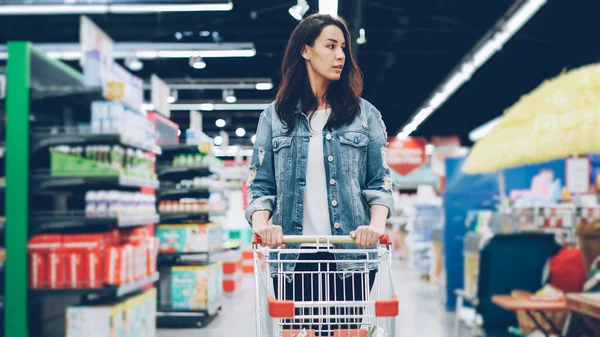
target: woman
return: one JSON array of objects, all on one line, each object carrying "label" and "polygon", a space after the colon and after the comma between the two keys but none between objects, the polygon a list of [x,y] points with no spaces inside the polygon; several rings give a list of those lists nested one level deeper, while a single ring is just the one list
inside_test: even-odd
[{"label": "woman", "polygon": [[[275,101],[260,116],[247,185],[249,204],[245,215],[264,246],[283,247],[283,235],[351,235],[356,244],[334,244],[332,248],[373,248],[384,233],[385,224],[393,209],[392,182],[385,159],[387,136],[380,112],[368,102],[360,98],[363,86],[361,73],[352,56],[350,35],[344,20],[327,15],[315,14],[304,19],[293,32],[289,40],[282,65],[282,81]],[[329,300],[361,300],[364,292],[352,291],[363,278],[352,271],[364,269],[364,264],[352,263],[357,254],[333,254],[326,252],[305,254],[281,254],[279,258],[287,261],[281,271],[271,268],[276,294],[279,287],[277,279],[284,276],[288,281],[284,291],[279,291],[279,298],[311,301],[325,297]],[[292,271],[336,271],[342,271],[348,275],[329,282],[329,291],[319,293],[314,273],[312,278],[301,278]],[[335,260],[336,264],[310,263],[295,264],[296,260]],[[370,267],[369,284],[374,282],[376,264]],[[299,249],[299,244],[286,244],[285,248]]]}]

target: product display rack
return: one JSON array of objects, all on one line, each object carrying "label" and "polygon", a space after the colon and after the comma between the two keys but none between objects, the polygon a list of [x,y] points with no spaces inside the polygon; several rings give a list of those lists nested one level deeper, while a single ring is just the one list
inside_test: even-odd
[{"label": "product display rack", "polygon": [[[104,300],[117,298],[141,291],[151,285],[159,278],[158,273],[128,283],[88,289],[41,289],[29,290],[27,249],[29,236],[41,233],[63,233],[95,231],[151,224],[158,221],[158,216],[150,216],[107,218],[86,218],[81,211],[72,211],[83,205],[85,191],[96,188],[140,191],[141,187],[147,191],[158,187],[158,180],[126,176],[108,176],[69,174],[62,176],[52,176],[49,169],[50,155],[44,150],[57,145],[74,145],[83,146],[89,144],[117,145],[149,152],[160,153],[160,149],[136,143],[119,135],[74,135],[59,130],[74,130],[84,122],[89,122],[91,103],[103,99],[101,88],[90,88],[85,86],[83,76],[65,64],[47,57],[27,42],[8,42],[8,50],[6,119],[10,121],[10,129],[6,136],[6,180],[11,182],[6,192],[5,215],[14,225],[5,228],[7,258],[4,276],[6,288],[4,322],[3,329],[6,337],[64,336],[65,322],[65,310],[67,306],[92,300]],[[46,324],[54,326],[45,331]],[[52,310],[49,315],[43,311]]]},{"label": "product display rack", "polygon": [[[161,303],[161,294],[167,294],[170,290],[170,268],[174,266],[203,266],[219,261],[218,252],[159,253],[157,261],[159,271],[162,279],[158,282],[159,294],[159,301],[156,316],[157,326],[165,328],[184,328],[205,327],[216,318],[221,308],[212,314],[205,310],[180,309]],[[207,177],[214,173],[214,170],[207,166],[195,167],[181,167],[172,165],[174,157],[181,154],[201,154],[206,155],[198,145],[179,144],[175,145],[161,145],[162,153],[157,171],[161,186],[157,198],[158,202],[168,200],[177,200],[187,198],[209,198],[212,192],[210,188],[182,188],[176,185],[178,181],[200,177]],[[217,214],[209,212],[201,212],[191,213],[180,212],[176,213],[160,213],[160,224],[196,224],[209,223],[210,217]]]}]

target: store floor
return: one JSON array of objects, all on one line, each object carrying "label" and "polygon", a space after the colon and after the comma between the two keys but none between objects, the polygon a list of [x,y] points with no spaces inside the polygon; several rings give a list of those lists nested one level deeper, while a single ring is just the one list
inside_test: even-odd
[{"label": "store floor", "polygon": [[[393,270],[396,288],[400,301],[400,311],[396,324],[396,337],[453,337],[454,325],[454,314],[444,312],[435,286],[420,280],[417,274],[407,268],[403,262],[395,261]],[[180,330],[174,329],[160,329],[157,337],[184,337],[255,336],[253,281],[252,275],[246,275],[242,288],[236,297],[226,298],[223,304],[223,312],[208,326],[201,329]],[[461,331],[465,337],[466,331]]]}]

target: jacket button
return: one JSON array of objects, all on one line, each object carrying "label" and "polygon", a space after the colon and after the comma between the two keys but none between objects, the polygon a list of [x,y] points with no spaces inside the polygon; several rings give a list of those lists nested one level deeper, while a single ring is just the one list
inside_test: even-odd
[{"label": "jacket button", "polygon": [[340,227],[340,223],[336,222],[335,224],[334,222],[334,228],[339,229]]},{"label": "jacket button", "polygon": [[334,157],[330,155],[329,157],[328,155],[328,160],[329,162],[333,162],[334,161]]},{"label": "jacket button", "polygon": [[329,185],[335,185],[336,184],[336,180],[334,179],[330,179],[329,183],[331,184]]},{"label": "jacket button", "polygon": [[331,205],[335,207],[336,205],[337,207],[338,202],[336,200],[332,200]]},{"label": "jacket button", "polygon": [[326,140],[331,140],[332,138],[331,134],[327,134],[326,136]]},{"label": "jacket button", "polygon": [[305,185],[307,183],[303,180],[298,182],[300,183],[298,184],[302,185]]}]

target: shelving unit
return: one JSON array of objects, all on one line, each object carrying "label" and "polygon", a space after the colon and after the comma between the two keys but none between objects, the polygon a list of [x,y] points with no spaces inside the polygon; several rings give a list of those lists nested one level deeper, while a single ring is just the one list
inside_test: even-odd
[{"label": "shelving unit", "polygon": [[90,122],[92,102],[103,100],[102,89],[85,87],[83,75],[61,62],[48,58],[27,42],[9,42],[8,46],[7,89],[6,119],[11,121],[6,138],[6,181],[10,181],[10,188],[6,190],[6,217],[11,222],[5,229],[7,260],[3,279],[6,286],[4,308],[5,324],[1,324],[5,337],[64,336],[64,331],[53,330],[58,326],[65,330],[65,324],[53,324],[51,333],[45,330],[49,320],[65,319],[65,309],[70,305],[99,301],[119,299],[151,287],[159,278],[158,272],[145,276],[137,272],[122,284],[108,284],[103,280],[98,288],[53,289],[45,288],[29,290],[28,285],[28,240],[35,235],[45,233],[67,234],[74,233],[105,233],[111,230],[128,228],[158,223],[158,214],[101,218],[87,217],[85,213],[85,193],[90,190],[141,191],[148,193],[159,187],[158,180],[124,175],[101,175],[97,172],[66,172],[58,176],[50,170],[50,149],[55,146],[118,145],[158,154],[162,152],[159,147],[141,144],[125,135],[113,134],[88,134],[80,129],[83,124]]},{"label": "shelving unit", "polygon": [[[219,261],[219,252],[159,253],[157,261],[161,278],[158,284],[159,292],[159,302],[157,310],[157,326],[165,328],[184,328],[203,327],[207,325],[217,316],[220,309],[211,313],[207,310],[195,310],[175,308],[167,303],[166,298],[170,298],[171,284],[171,268],[175,266],[205,266]],[[208,188],[181,188],[177,185],[182,180],[210,176],[215,171],[205,166],[201,167],[177,167],[172,165],[174,157],[181,154],[200,154],[201,146],[180,144],[161,146],[163,154],[159,157],[161,165],[157,170],[157,174],[160,180],[161,187],[158,193],[158,201],[177,201],[181,199],[208,199],[213,192]],[[161,213],[159,222],[163,225],[196,224],[208,223],[214,213],[204,212],[188,213],[180,212],[178,213]],[[209,286],[221,286],[212,284]]]}]

